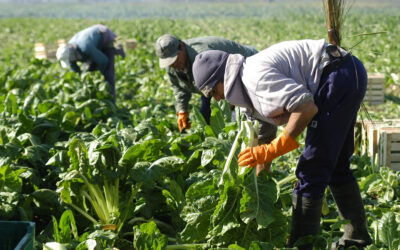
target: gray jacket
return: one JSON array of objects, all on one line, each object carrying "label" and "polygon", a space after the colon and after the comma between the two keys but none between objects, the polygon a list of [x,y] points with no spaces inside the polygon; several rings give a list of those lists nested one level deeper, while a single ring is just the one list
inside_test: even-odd
[{"label": "gray jacket", "polygon": [[309,100],[313,100],[313,96],[317,89],[322,72],[322,68],[320,67],[322,53],[326,45],[325,39],[319,40],[310,40],[288,41],[276,44],[264,50],[253,56],[246,58],[237,54],[228,56],[224,78],[224,91],[226,100],[231,104],[245,108],[247,116],[267,123],[274,124],[272,117],[284,114],[286,112],[292,112],[299,106]]},{"label": "gray jacket", "polygon": [[182,72],[178,71],[171,67],[167,67],[167,71],[173,90],[175,96],[176,104],[175,104],[177,112],[182,111],[189,111],[189,102],[193,93],[203,94],[195,87],[192,69],[193,63],[197,54],[209,50],[221,50],[231,54],[239,54],[247,57],[255,54],[258,52],[254,47],[242,45],[230,40],[218,37],[209,36],[207,37],[201,37],[189,39],[184,41],[186,47],[187,53],[186,71]]}]

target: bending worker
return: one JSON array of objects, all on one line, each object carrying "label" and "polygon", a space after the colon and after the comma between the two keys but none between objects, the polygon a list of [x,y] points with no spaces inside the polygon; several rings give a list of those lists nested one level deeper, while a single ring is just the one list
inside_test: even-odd
[{"label": "bending worker", "polygon": [[83,30],[74,35],[69,41],[67,45],[59,48],[56,55],[58,60],[61,62],[62,67],[69,68],[74,71],[79,73],[82,71],[76,62],[83,62],[83,69],[90,71],[99,70],[103,75],[105,79],[110,85],[110,93],[113,97],[114,103],[116,98],[115,89],[115,77],[114,60],[115,54],[119,54],[124,58],[125,54],[122,48],[123,47],[115,48],[114,43],[117,37],[107,26],[97,24],[99,25],[94,25]]},{"label": "bending worker", "polygon": [[[259,164],[267,163],[282,155],[299,147],[296,138],[307,127],[305,148],[299,160],[296,170],[298,181],[293,192],[292,225],[289,240],[290,248],[302,236],[317,235],[319,229],[323,197],[325,189],[329,185],[339,211],[340,216],[351,223],[344,225],[344,234],[335,245],[347,247],[353,245],[362,247],[372,243],[367,230],[365,212],[357,182],[350,168],[350,158],[354,151],[354,127],[358,110],[366,91],[367,75],[363,64],[354,56],[342,49],[326,43],[324,39],[319,40],[305,40],[281,42],[270,47],[253,56],[246,58],[239,54],[230,55],[222,51],[208,51],[198,55],[193,65],[193,72],[196,85],[206,96],[213,96],[216,100],[225,99],[230,103],[250,110],[255,119],[279,125],[286,124],[284,132],[270,143],[247,148],[240,153],[238,162],[239,166],[253,167]],[[299,249],[312,249],[312,244],[301,246]]]},{"label": "bending worker", "polygon": [[252,47],[241,45],[233,41],[217,37],[199,37],[183,41],[174,36],[169,34],[165,34],[157,39],[155,45],[156,53],[159,58],[159,64],[161,68],[166,68],[175,97],[175,105],[177,116],[178,128],[181,131],[190,127],[190,122],[188,121],[189,111],[189,102],[193,92],[202,95],[200,111],[207,123],[209,124],[211,112],[210,105],[210,98],[203,96],[199,90],[195,87],[193,78],[192,67],[196,55],[201,52],[209,50],[220,50],[230,54],[240,54],[245,57],[256,54],[258,51]]}]

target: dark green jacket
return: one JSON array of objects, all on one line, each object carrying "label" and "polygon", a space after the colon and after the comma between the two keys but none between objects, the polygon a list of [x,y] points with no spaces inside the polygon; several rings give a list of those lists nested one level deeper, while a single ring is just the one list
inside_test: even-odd
[{"label": "dark green jacket", "polygon": [[190,39],[184,41],[187,52],[186,72],[180,72],[171,67],[167,67],[167,71],[174,93],[176,102],[175,106],[177,112],[182,111],[189,111],[189,102],[193,93],[197,93],[201,95],[201,92],[195,87],[192,70],[193,63],[197,54],[209,50],[221,50],[231,54],[240,54],[246,57],[256,54],[258,52],[254,47],[241,45],[235,42],[222,38],[210,36],[208,37],[201,37]]}]

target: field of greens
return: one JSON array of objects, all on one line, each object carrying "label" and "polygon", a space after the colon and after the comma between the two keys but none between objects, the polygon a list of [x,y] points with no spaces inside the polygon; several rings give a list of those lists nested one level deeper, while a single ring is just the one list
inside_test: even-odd
[{"label": "field of greens", "polygon": [[[244,13],[245,4],[221,4],[209,7],[213,15],[195,18],[128,17],[107,19],[31,17],[7,17],[0,20],[0,220],[32,221],[36,223],[35,247],[40,250],[46,242],[58,242],[68,249],[283,249],[289,232],[291,216],[291,191],[296,180],[293,172],[303,147],[274,161],[270,173],[264,172],[256,179],[252,169],[240,174],[237,164],[237,151],[228,170],[222,174],[226,160],[237,132],[239,123],[231,122],[229,107],[225,102],[212,102],[211,124],[207,125],[197,111],[200,96],[192,98],[191,127],[186,134],[180,134],[177,127],[173,95],[165,71],[160,69],[153,45],[157,37],[165,33],[171,33],[183,39],[208,35],[220,36],[253,46],[261,50],[276,42],[292,39],[313,39],[326,38],[325,23],[321,3],[290,4],[284,3],[257,3],[248,8],[249,15],[229,15],[238,9]],[[399,118],[400,114],[400,25],[400,6],[368,2],[362,5],[355,4],[348,15],[343,30],[343,46],[349,49],[364,62],[368,72],[383,72],[386,82],[385,103],[378,106],[366,106],[372,119]],[[114,104],[100,72],[77,74],[63,69],[54,61],[33,59],[34,42],[55,43],[57,39],[68,39],[76,32],[95,23],[105,24],[123,39],[136,38],[139,44],[135,50],[127,51],[126,59],[116,58],[116,83],[117,100]],[[359,183],[366,209],[369,231],[374,243],[366,249],[400,249],[400,173],[387,168],[373,166],[366,155],[353,155],[352,167]],[[328,249],[331,243],[341,237],[341,224],[331,193],[327,190],[320,237],[316,241],[316,249]],[[386,32],[378,35],[356,36],[362,33]],[[18,16],[17,10],[10,10],[10,16]],[[7,242],[1,242],[0,248],[7,249]],[[267,14],[257,15],[259,10],[264,10]],[[360,113],[360,119],[365,119],[365,113]],[[298,140],[304,145],[302,135]]]}]

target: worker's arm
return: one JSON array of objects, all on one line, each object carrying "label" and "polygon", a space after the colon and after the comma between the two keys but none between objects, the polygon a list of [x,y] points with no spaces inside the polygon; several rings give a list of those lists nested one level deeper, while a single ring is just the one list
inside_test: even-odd
[{"label": "worker's arm", "polygon": [[244,150],[239,154],[239,158],[238,162],[239,166],[248,166],[253,167],[259,164],[270,162],[274,159],[295,149],[298,148],[298,144],[296,138],[305,128],[312,119],[317,113],[318,108],[311,99],[296,108],[290,114],[287,126],[285,128],[284,133],[275,139],[269,144],[264,144],[254,147],[249,147]]}]

